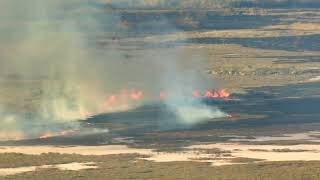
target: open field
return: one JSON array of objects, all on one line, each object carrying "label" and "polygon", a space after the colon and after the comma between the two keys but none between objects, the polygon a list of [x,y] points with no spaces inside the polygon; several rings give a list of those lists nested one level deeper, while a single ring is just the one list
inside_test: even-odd
[{"label": "open field", "polygon": [[[161,75],[166,69],[147,67],[148,62],[160,56],[159,61],[172,56],[178,68],[193,69],[196,73],[204,74],[212,88],[227,88],[232,94],[228,99],[201,99],[201,103],[212,109],[218,108],[228,115],[218,118],[209,118],[193,124],[183,124],[160,103],[142,105],[126,111],[101,113],[84,116],[83,120],[50,122],[37,115],[46,105],[42,101],[49,96],[54,108],[60,107],[59,100],[66,98],[73,103],[73,93],[58,90],[57,94],[46,94],[42,88],[60,86],[58,79],[42,76],[21,77],[19,74],[9,73],[4,68],[0,73],[0,112],[5,118],[1,119],[0,136],[0,179],[80,179],[227,179],[243,180],[266,179],[320,179],[320,108],[320,14],[318,9],[265,9],[253,8],[197,9],[183,10],[163,9],[159,10],[127,9],[116,10],[103,7],[95,14],[99,23],[103,23],[105,17],[117,14],[118,21],[111,27],[103,27],[89,43],[97,54],[107,51],[119,53],[115,55],[121,66],[128,67],[116,74],[130,77],[141,66],[155,87],[161,81],[155,78]],[[9,51],[13,47],[0,45],[0,54]],[[124,83],[123,87],[138,84],[136,80]],[[91,96],[94,87],[87,87],[86,92]],[[2,28],[11,24],[0,24]],[[100,100],[106,97],[93,97]],[[133,72],[123,72],[128,69]],[[12,115],[19,115],[19,119]],[[169,77],[175,79],[175,75]]]},{"label": "open field", "polygon": [[[124,155],[102,156],[91,156],[48,154],[44,154],[36,156],[11,154],[1,154],[0,159],[5,158],[16,164],[14,167],[23,167],[45,165],[52,164],[56,164],[72,162],[97,162],[94,166],[98,166],[98,168],[78,171],[67,171],[57,169],[53,167],[48,169],[37,169],[36,171],[23,173],[10,176],[0,177],[2,179],[26,179],[30,178],[35,179],[56,179],[56,177],[67,179],[75,178],[78,179],[88,179],[88,177],[94,177],[97,179],[105,179],[106,177],[114,179],[161,179],[165,178],[170,179],[183,179],[187,178],[200,179],[247,179],[254,179],[258,178],[263,179],[286,179],[290,176],[290,179],[299,179],[303,178],[310,179],[319,179],[319,163],[314,161],[306,162],[299,161],[285,162],[274,162],[233,165],[213,167],[208,163],[190,162],[169,162],[157,163],[150,161],[146,161],[141,159],[137,159],[138,155]],[[1,166],[5,168],[10,166]],[[18,165],[23,162],[22,166]],[[48,161],[43,161],[44,159]]]}]

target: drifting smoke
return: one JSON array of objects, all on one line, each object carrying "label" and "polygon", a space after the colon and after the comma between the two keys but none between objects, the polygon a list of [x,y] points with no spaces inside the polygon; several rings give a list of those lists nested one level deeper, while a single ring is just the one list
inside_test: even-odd
[{"label": "drifting smoke", "polygon": [[[203,56],[185,58],[185,53],[178,49],[166,50],[152,50],[129,52],[128,50],[119,48],[117,40],[107,40],[102,49],[97,47],[97,39],[102,37],[106,39],[130,31],[127,27],[124,27],[119,14],[112,12],[106,13],[104,9],[92,5],[93,1],[77,0],[32,0],[28,1],[14,0],[1,0],[0,5],[0,80],[0,113],[1,117],[0,140],[28,137],[34,137],[44,132],[57,130],[53,124],[67,123],[86,118],[90,115],[133,108],[149,101],[154,101],[152,97],[161,90],[169,93],[176,94],[174,98],[165,100],[166,104],[175,111],[180,118],[182,123],[193,124],[202,119],[225,116],[218,110],[212,109],[192,100],[183,98],[185,96],[190,96],[191,91],[198,88],[202,89],[213,85],[205,83],[213,81],[197,74],[202,71],[199,65]],[[70,123],[71,128],[77,128],[78,123]],[[185,67],[184,62],[189,59],[189,67]],[[143,97],[145,101],[136,101]],[[114,103],[115,99],[123,103]]]}]

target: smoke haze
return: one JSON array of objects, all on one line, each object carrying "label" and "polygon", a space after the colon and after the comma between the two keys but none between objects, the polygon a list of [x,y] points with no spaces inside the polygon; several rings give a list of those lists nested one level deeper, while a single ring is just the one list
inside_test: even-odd
[{"label": "smoke haze", "polygon": [[[44,132],[56,130],[52,124],[67,123],[86,118],[90,115],[133,108],[149,101],[154,101],[158,95],[160,91],[171,92],[178,95],[177,100],[166,100],[166,104],[178,113],[180,117],[190,124],[195,123],[199,119],[225,116],[219,110],[217,115],[215,110],[211,110],[207,107],[201,106],[205,113],[190,109],[194,102],[189,104],[190,100],[181,100],[183,96],[188,96],[192,90],[212,87],[211,80],[202,73],[202,66],[198,64],[207,57],[199,56],[185,56],[181,49],[153,50],[131,52],[120,48],[117,39],[109,40],[102,48],[98,47],[96,41],[100,36],[112,38],[114,33],[121,37],[120,32],[127,32],[131,30],[122,27],[120,15],[113,13],[106,13],[101,9],[92,6],[92,1],[70,0],[66,1],[60,0],[32,0],[28,1],[16,0],[2,0],[0,4],[0,75],[1,79],[0,110],[1,119],[0,140],[35,137]],[[143,91],[144,101],[127,101],[128,94],[138,90]],[[114,96],[120,97],[121,104],[112,102]],[[179,110],[178,103],[183,103],[188,109]],[[77,127],[78,123],[69,123],[70,126]],[[168,24],[166,28],[175,28]],[[185,61],[190,61],[189,65],[185,65]]]}]

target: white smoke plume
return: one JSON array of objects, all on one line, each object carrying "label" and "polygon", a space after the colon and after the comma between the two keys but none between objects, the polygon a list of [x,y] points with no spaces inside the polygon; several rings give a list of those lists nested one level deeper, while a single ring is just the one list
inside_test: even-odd
[{"label": "white smoke plume", "polygon": [[[0,140],[25,138],[34,137],[48,130],[55,130],[51,124],[67,123],[86,118],[89,115],[103,113],[110,109],[104,105],[107,95],[138,89],[142,89],[146,95],[153,96],[161,90],[178,94],[174,100],[166,100],[166,104],[176,112],[186,124],[194,124],[200,119],[219,117],[223,116],[222,112],[183,98],[185,96],[190,96],[191,91],[198,88],[212,87],[212,80],[198,74],[202,71],[199,63],[203,62],[203,56],[189,57],[179,49],[173,49],[137,50],[133,52],[120,47],[116,40],[107,40],[102,49],[97,46],[97,41],[102,37],[106,39],[130,30],[122,25],[120,14],[113,12],[105,12],[105,9],[94,6],[95,1],[77,0],[31,0],[27,1],[19,0],[1,0],[0,5],[0,118]],[[121,108],[128,108],[140,105],[140,103],[133,103]],[[179,103],[185,103],[181,109]],[[192,109],[196,103],[196,109]]]}]

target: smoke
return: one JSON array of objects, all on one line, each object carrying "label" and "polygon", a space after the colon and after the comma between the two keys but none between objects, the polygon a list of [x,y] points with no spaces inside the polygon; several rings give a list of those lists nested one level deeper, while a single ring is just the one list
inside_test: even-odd
[{"label": "smoke", "polygon": [[86,118],[88,112],[99,113],[101,110],[99,106],[104,96],[104,92],[105,76],[109,74],[103,72],[101,68],[106,65],[106,62],[100,62],[98,56],[88,47],[90,36],[89,32],[94,32],[99,29],[98,24],[93,17],[96,12],[92,9],[88,8],[86,1],[73,1],[51,0],[47,1],[37,0],[28,1],[12,0],[5,0],[0,2],[0,17],[1,21],[0,30],[0,51],[1,90],[1,114],[3,119],[1,131],[3,135],[2,139],[8,138],[12,139],[12,130],[13,128],[20,139],[22,133],[25,137],[33,137],[42,132],[56,130],[55,124],[63,123]]},{"label": "smoke", "polygon": [[[180,117],[181,123],[194,124],[200,119],[219,117],[224,116],[221,112],[184,97],[188,97],[193,89],[201,89],[212,86],[212,80],[206,77],[202,72],[203,55],[189,54],[181,49],[147,49],[132,51],[122,47],[115,37],[129,32],[128,27],[123,26],[120,15],[114,12],[108,12],[93,5],[94,1],[78,0],[32,0],[28,1],[16,0],[1,0],[0,5],[0,105],[0,140],[36,137],[40,134],[49,131],[56,131],[70,126],[74,128],[79,126],[74,120],[86,119],[90,115],[133,108],[149,101],[154,101],[160,90],[167,92],[175,97],[165,100],[166,104]],[[143,102],[132,101],[128,102],[128,94],[138,89],[143,91],[145,97]],[[107,98],[116,96],[121,100],[122,104],[112,104]],[[104,40],[104,46],[99,48],[97,41]],[[172,28],[172,24],[168,24],[166,28]]]},{"label": "smoke", "polygon": [[161,75],[162,79],[161,84],[162,88],[164,88],[164,92],[167,92],[166,97],[164,99],[165,104],[174,112],[177,117],[177,121],[169,123],[171,127],[161,127],[166,129],[179,128],[183,128],[187,127],[216,118],[226,117],[228,115],[221,111],[216,107],[209,106],[203,103],[200,99],[190,96],[191,92],[198,90],[210,89],[215,86],[213,80],[204,73],[205,64],[207,56],[203,53],[199,54],[192,52],[179,52],[179,49],[175,49],[174,52],[170,53],[171,56],[166,56],[160,55],[156,61],[161,62],[161,66],[166,68],[166,72]]}]

